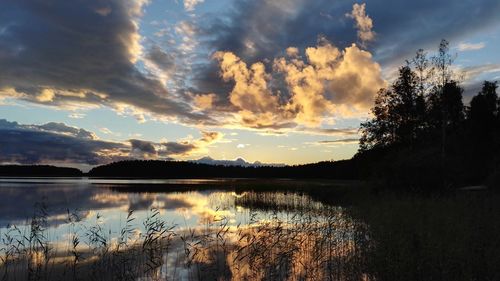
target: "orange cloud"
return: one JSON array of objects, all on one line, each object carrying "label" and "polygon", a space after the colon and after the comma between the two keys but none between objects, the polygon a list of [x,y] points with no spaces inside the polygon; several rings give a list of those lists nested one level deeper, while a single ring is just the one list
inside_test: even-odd
[{"label": "orange cloud", "polygon": [[[232,52],[216,52],[214,58],[218,60],[220,65],[220,74],[225,81],[233,81],[234,85],[229,95],[229,102],[237,110],[237,122],[246,127],[255,128],[269,128],[294,127],[301,125],[308,127],[316,127],[332,116],[341,117],[364,114],[371,105],[375,94],[379,89],[385,86],[385,82],[382,78],[380,65],[372,60],[372,55],[367,51],[361,50],[354,44],[341,51],[322,37],[318,46],[306,48],[305,52],[306,60],[301,59],[298,48],[291,47],[286,50],[288,56],[275,59],[273,65],[274,75],[267,73],[262,62],[253,63],[250,67]],[[268,85],[272,82],[280,83],[271,79],[275,77],[284,77],[284,83],[288,92],[288,96],[280,96],[280,92],[273,92]],[[214,97],[210,94],[197,96],[194,100],[210,100]]]},{"label": "orange cloud", "polygon": [[376,33],[372,30],[373,26],[373,22],[371,18],[367,15],[365,10],[366,4],[364,3],[362,4],[354,4],[352,12],[346,15],[346,16],[355,20],[358,30],[357,34],[360,41],[362,45],[375,39]]}]

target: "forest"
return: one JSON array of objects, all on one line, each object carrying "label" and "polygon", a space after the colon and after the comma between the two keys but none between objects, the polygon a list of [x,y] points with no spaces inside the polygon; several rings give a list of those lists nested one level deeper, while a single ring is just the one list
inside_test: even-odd
[{"label": "forest", "polygon": [[418,50],[414,58],[406,61],[406,65],[400,67],[395,81],[386,89],[381,89],[376,97],[374,106],[371,111],[373,118],[361,124],[360,150],[353,159],[358,159],[365,167],[365,174],[368,178],[377,179],[384,185],[390,187],[421,190],[428,189],[448,189],[467,185],[488,184],[492,186],[499,183],[500,121],[500,102],[496,92],[498,82],[484,81],[481,89],[470,101],[469,105],[465,105],[463,96],[464,90],[460,82],[461,76],[453,64],[455,55],[451,54],[448,41],[442,40],[435,56],[429,57],[423,49]]}]

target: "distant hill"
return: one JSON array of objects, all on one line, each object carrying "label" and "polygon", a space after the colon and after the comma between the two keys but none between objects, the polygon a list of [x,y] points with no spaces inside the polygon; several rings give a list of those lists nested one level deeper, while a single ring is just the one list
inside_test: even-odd
[{"label": "distant hill", "polygon": [[230,166],[252,167],[270,166],[275,167],[282,167],[287,165],[280,163],[262,163],[258,161],[256,161],[252,163],[245,160],[241,158],[237,158],[236,160],[217,160],[208,156],[199,159],[190,161],[191,162],[203,164],[213,165]]},{"label": "distant hill", "polygon": [[317,178],[340,179],[358,179],[359,177],[356,161],[348,160],[344,160],[332,162],[329,161],[303,165],[275,167],[271,166],[245,166],[223,165],[212,165],[192,162],[180,161],[138,160],[133,160],[129,161],[121,161],[96,167],[89,171],[88,176],[93,177],[110,177],[133,178]]},{"label": "distant hill", "polygon": [[74,168],[60,167],[45,165],[0,165],[0,176],[21,177],[79,177],[84,174],[78,169]]}]

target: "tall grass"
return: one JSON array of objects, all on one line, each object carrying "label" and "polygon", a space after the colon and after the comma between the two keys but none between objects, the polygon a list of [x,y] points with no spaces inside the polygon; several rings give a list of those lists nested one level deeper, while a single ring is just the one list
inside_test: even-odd
[{"label": "tall grass", "polygon": [[469,192],[461,191],[444,197],[386,194],[375,197],[373,201],[360,204],[354,215],[367,223],[372,242],[361,248],[366,259],[366,272],[380,280],[500,280],[500,194],[490,191]]},{"label": "tall grass", "polygon": [[[182,229],[167,223],[158,209],[151,209],[147,216],[142,222],[145,231],[137,233],[138,226],[133,211],[129,212],[117,237],[111,237],[111,231],[105,227],[104,218],[97,213],[90,225],[83,224],[76,214],[68,212],[68,229],[66,247],[58,247],[56,242],[50,242],[46,234],[47,229],[43,227],[47,216],[46,212],[37,213],[32,219],[30,228],[25,232],[13,225],[8,232],[3,234],[2,263],[2,280],[9,280],[342,280],[359,279],[362,274],[362,267],[356,264],[357,244],[356,228],[358,224],[347,216],[341,208],[326,208],[320,216],[315,212],[301,212],[281,219],[277,213],[262,217],[252,212],[248,224],[234,226],[229,223],[229,219],[217,213],[207,218],[201,227]],[[25,272],[26,264],[29,270]]]},{"label": "tall grass", "polygon": [[440,198],[387,194],[368,197],[350,209],[319,204],[306,196],[296,195],[286,196],[270,193],[251,193],[235,199],[236,205],[246,207],[248,211],[246,223],[236,225],[218,209],[195,227],[181,227],[168,223],[161,210],[153,208],[142,221],[138,221],[133,211],[129,211],[123,219],[119,230],[113,234],[100,214],[96,214],[90,221],[83,222],[77,212],[68,212],[66,242],[61,244],[50,240],[47,224],[48,210],[43,204],[39,205],[30,221],[24,226],[11,226],[1,235],[0,264],[0,280],[279,280],[500,280],[500,256],[497,251],[500,244],[500,214],[499,195],[494,193],[462,193]]}]

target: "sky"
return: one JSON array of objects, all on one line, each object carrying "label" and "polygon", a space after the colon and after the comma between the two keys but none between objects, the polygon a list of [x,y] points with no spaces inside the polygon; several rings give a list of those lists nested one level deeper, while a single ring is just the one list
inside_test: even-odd
[{"label": "sky", "polygon": [[84,168],[125,159],[160,159],[191,160],[209,156],[221,160],[242,158],[250,162],[297,164],[351,158],[358,149],[359,123],[367,119],[377,91],[391,82],[398,68],[421,47],[433,55],[441,39],[446,38],[456,56],[455,65],[463,73],[462,84],[465,89],[465,102],[477,92],[483,80],[500,80],[500,2],[496,0],[424,0],[420,1],[372,0],[361,2],[341,0],[97,0],[4,0],[0,2],[0,163],[37,164],[52,164]]}]

